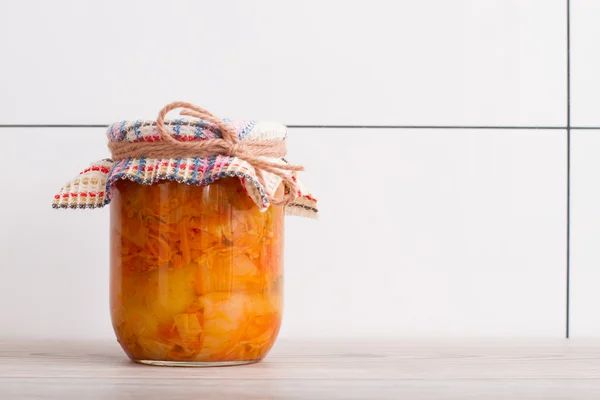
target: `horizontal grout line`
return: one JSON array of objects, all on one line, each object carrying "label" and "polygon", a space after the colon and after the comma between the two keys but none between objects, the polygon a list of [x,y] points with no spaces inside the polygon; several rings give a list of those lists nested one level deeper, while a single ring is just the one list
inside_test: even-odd
[{"label": "horizontal grout line", "polygon": [[[474,125],[286,125],[291,129],[486,129],[509,130],[566,130],[568,126],[496,126]],[[107,128],[109,125],[93,124],[0,124],[0,128]],[[571,126],[570,130],[600,130],[600,126],[589,126],[583,127]]]},{"label": "horizontal grout line", "polygon": [[[568,126],[496,126],[474,125],[390,125],[287,125],[288,128],[338,129],[488,129],[511,130],[566,130]],[[600,130],[600,126],[589,126],[583,127],[571,126],[570,129],[589,130]]]},{"label": "horizontal grout line", "polygon": [[83,124],[0,124],[0,128],[106,128],[109,126],[107,125]]},{"label": "horizontal grout line", "polygon": [[323,129],[499,129],[542,130],[553,129],[555,130],[566,129],[566,127],[554,126],[471,126],[449,125],[288,125],[288,128],[300,128]]}]

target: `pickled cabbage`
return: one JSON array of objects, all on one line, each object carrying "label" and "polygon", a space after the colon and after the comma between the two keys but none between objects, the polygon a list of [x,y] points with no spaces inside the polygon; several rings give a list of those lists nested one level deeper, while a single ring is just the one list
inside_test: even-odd
[{"label": "pickled cabbage", "polygon": [[215,362],[232,361],[254,361],[262,359],[271,347],[279,331],[282,308],[282,255],[283,211],[281,207],[271,207],[262,214],[244,191],[238,179],[227,178],[206,186],[194,186],[167,181],[151,185],[144,185],[128,181],[119,181],[115,187],[111,207],[111,311],[113,324],[118,340],[131,359],[141,360]]}]

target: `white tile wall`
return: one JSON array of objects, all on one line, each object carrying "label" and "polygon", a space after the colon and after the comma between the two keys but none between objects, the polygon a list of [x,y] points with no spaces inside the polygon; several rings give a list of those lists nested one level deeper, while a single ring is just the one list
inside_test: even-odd
[{"label": "white tile wall", "polygon": [[598,288],[600,281],[600,182],[597,175],[600,170],[600,130],[574,131],[572,138],[572,259],[571,267],[572,273],[571,295],[572,301],[572,337],[579,337],[600,336],[600,317],[598,313],[598,306],[600,302],[600,292]]},{"label": "white tile wall", "polygon": [[[288,218],[286,246],[286,315],[282,336],[329,336],[380,335],[394,336],[477,335],[493,336],[540,335],[560,337],[564,327],[564,258],[565,160],[563,134],[559,131],[325,130],[292,130],[290,138],[290,158],[307,164],[306,180],[321,198],[322,216],[320,222]],[[58,211],[50,209],[53,192],[91,161],[104,156],[103,129],[16,129],[2,131],[8,141],[0,150],[0,160],[17,167],[25,180],[10,174],[0,175],[0,184],[16,193],[2,199],[0,249],[3,277],[0,281],[0,301],[6,305],[0,319],[3,335],[112,337],[108,315],[108,210]]]},{"label": "white tile wall", "polygon": [[565,0],[377,0],[356,2],[340,0],[279,1],[275,0],[177,1],[140,0],[120,1],[32,0],[0,3],[0,53],[3,61],[0,70],[0,123],[85,123],[106,124],[121,119],[154,117],[163,104],[179,99],[201,104],[221,115],[280,120],[289,124],[388,124],[565,125]]},{"label": "white tile wall", "polygon": [[110,328],[108,301],[108,210],[60,212],[51,208],[52,197],[60,187],[91,162],[107,155],[104,129],[1,129],[2,141],[0,148],[0,160],[12,172],[0,174],[0,186],[5,194],[0,201],[0,273],[0,302],[4,305],[0,316],[0,336],[49,338],[54,337],[105,337]]},{"label": "white tile wall", "polygon": [[[571,282],[571,332],[573,337],[600,337],[600,319],[596,307],[600,302],[600,294],[598,287],[600,280],[600,253],[597,248],[600,241],[600,187],[598,183],[600,144],[600,130],[573,130],[572,135],[572,190],[571,194],[572,210],[571,229],[572,233]],[[598,47],[598,38],[600,38],[600,28],[597,23],[600,17],[600,2],[593,0],[571,0],[571,41],[572,125],[583,127],[600,126],[600,51]]]},{"label": "white tile wall", "polygon": [[571,50],[572,114],[572,126],[600,126],[600,48],[598,44],[600,37],[600,27],[598,23],[600,16],[600,1],[594,0],[571,0]]},{"label": "white tile wall", "polygon": [[[195,102],[225,116],[278,120],[291,125],[493,125],[564,126],[566,122],[566,2],[562,0],[414,0],[351,2],[341,0],[289,2],[272,0],[174,1],[141,0],[92,2],[27,0],[0,4],[0,124],[105,124],[122,119],[153,118],[163,105],[176,99]],[[564,336],[566,305],[566,131],[558,130],[295,129],[290,132],[290,158],[308,165],[305,177],[321,200],[322,216],[319,222],[290,218],[287,225],[286,312],[282,336]],[[0,128],[0,159],[16,171],[0,175],[5,195],[0,200],[0,296],[0,336],[112,338],[108,314],[108,210],[58,212],[49,208],[54,191],[90,161],[106,156],[103,129]],[[572,244],[571,330],[573,336],[600,335],[600,324],[595,314],[598,253],[593,246],[598,236],[600,188],[595,188],[600,131],[573,131],[572,174]],[[572,125],[599,126],[600,54],[596,48],[600,7],[596,0],[571,0],[571,34]],[[370,199],[364,199],[349,190],[355,182],[369,183]],[[325,157],[335,151],[335,162]]]},{"label": "white tile wall", "polygon": [[[398,336],[446,335],[481,336],[542,335],[560,337],[564,332],[565,293],[564,276],[565,162],[564,133],[559,131],[538,131],[344,130],[294,130],[290,138],[291,159],[308,160],[307,180],[321,197],[322,217],[318,223],[290,219],[288,224],[287,269],[288,295],[285,333],[352,335],[383,334]],[[370,193],[357,194],[350,189],[359,184],[365,185]],[[330,153],[336,153],[338,164],[329,159]]]}]

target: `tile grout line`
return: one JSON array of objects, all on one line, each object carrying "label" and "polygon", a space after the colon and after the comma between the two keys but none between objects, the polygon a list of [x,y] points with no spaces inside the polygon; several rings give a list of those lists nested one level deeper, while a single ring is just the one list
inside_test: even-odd
[{"label": "tile grout line", "polygon": [[570,199],[571,189],[571,102],[570,59],[570,0],[567,0],[567,44],[566,48],[567,54],[567,123],[566,131],[567,151],[567,163],[566,167],[567,171],[567,193],[566,228],[566,322],[565,331],[567,340],[570,336],[570,298],[571,252],[571,203]]},{"label": "tile grout line", "polygon": [[[479,125],[286,125],[291,129],[424,129],[467,130],[471,129],[494,130],[584,130],[600,130],[600,126],[584,126],[578,127],[574,126],[570,126],[570,115],[569,118],[569,124],[566,126],[505,126]],[[107,128],[109,125],[97,124],[0,124],[0,129],[5,128]]]}]

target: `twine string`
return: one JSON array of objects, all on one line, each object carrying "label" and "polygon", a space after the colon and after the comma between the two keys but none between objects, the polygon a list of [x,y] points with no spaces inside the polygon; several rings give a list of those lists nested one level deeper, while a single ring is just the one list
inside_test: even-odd
[{"label": "twine string", "polygon": [[[254,140],[242,141],[233,127],[203,108],[186,102],[174,102],[167,105],[159,112],[156,122],[157,130],[162,140],[151,142],[110,142],[109,146],[113,160],[144,157],[153,158],[169,158],[208,157],[218,155],[223,155],[238,158],[245,161],[255,169],[259,182],[262,186],[266,188],[263,172],[268,172],[280,177],[288,189],[286,194],[280,199],[275,198],[272,194],[267,193],[269,202],[276,205],[289,203],[297,198],[297,186],[292,176],[292,172],[304,170],[304,166],[285,164],[266,159],[269,158],[280,159],[287,154],[284,140]],[[199,141],[180,141],[173,137],[165,128],[165,116],[174,109],[182,109],[179,114],[207,121],[217,127],[222,134],[222,138],[207,139]]]}]

